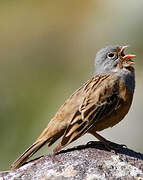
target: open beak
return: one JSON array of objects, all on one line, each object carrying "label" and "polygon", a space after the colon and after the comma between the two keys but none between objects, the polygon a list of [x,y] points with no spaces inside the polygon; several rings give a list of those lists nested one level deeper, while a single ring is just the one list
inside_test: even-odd
[{"label": "open beak", "polygon": [[126,61],[125,62],[130,65],[134,64],[134,61],[132,60],[131,59],[137,56],[132,54],[125,55],[124,52],[125,49],[129,47],[127,46],[122,46],[120,50],[120,56],[122,57],[122,61]]}]

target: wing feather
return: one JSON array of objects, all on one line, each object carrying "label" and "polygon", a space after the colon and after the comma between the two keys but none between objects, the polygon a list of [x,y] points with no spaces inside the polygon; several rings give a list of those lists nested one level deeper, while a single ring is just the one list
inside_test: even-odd
[{"label": "wing feather", "polygon": [[90,81],[88,83],[83,90],[86,91],[86,95],[83,101],[78,110],[73,117],[70,123],[65,132],[60,144],[60,148],[65,146],[75,140],[79,137],[83,135],[87,132],[101,120],[106,116],[110,114],[115,109],[120,106],[119,101],[120,103],[120,97],[118,96],[119,86],[118,87],[119,82],[119,78],[109,75],[102,75],[98,76],[97,76]]}]

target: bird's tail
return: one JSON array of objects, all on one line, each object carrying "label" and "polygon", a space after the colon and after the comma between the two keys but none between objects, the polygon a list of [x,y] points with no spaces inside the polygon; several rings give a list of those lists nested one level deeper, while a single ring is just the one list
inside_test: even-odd
[{"label": "bird's tail", "polygon": [[30,157],[34,154],[43,146],[50,140],[48,139],[44,140],[38,140],[33,144],[19,157],[11,166],[11,168],[18,168],[22,166]]}]

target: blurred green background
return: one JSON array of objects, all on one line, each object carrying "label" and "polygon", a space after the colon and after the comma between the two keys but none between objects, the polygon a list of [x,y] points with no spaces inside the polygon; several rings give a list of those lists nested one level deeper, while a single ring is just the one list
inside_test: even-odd
[{"label": "blurred green background", "polygon": [[[94,58],[98,49],[110,44],[131,45],[127,52],[133,53],[137,55],[135,60],[136,64],[136,89],[133,104],[129,113],[121,123],[100,133],[108,139],[118,143],[125,144],[130,148],[143,153],[143,129],[142,131],[143,123],[142,119],[143,115],[143,94],[142,96],[143,88],[143,23],[143,0],[137,0],[135,1],[125,0],[116,1],[112,0],[107,1],[103,0],[73,0],[69,1],[65,0],[42,0],[44,1],[28,0],[23,1],[17,0],[1,0],[0,3],[0,144],[0,170],[8,169],[11,163],[30,145],[31,145],[45,127],[57,110],[71,94],[93,75],[94,67]],[[71,145],[84,144],[90,140],[96,140],[92,136],[86,135]],[[52,148],[45,147],[35,155],[37,156],[51,152]]]}]

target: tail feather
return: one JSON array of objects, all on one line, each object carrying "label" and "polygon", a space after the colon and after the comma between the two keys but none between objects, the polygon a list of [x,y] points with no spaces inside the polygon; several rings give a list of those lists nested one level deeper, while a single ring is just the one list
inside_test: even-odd
[{"label": "tail feather", "polygon": [[31,145],[15,162],[11,165],[11,168],[18,168],[25,164],[28,159],[37,152],[40,148],[46,144],[48,144],[48,146],[50,146],[56,141],[64,134],[65,128],[63,125],[62,129],[56,130],[59,128],[55,127],[52,129],[50,125],[49,127],[51,128],[46,128],[39,137],[36,141],[36,142]]},{"label": "tail feather", "polygon": [[37,141],[33,144],[19,157],[11,166],[11,168],[18,168],[22,166],[30,157],[34,154],[43,146],[50,140],[48,139],[49,140],[46,139],[45,141],[41,140],[42,141]]}]

